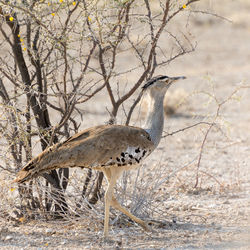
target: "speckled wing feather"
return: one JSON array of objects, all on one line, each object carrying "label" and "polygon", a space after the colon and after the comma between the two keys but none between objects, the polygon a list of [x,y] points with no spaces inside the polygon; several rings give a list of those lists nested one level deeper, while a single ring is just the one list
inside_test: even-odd
[{"label": "speckled wing feather", "polygon": [[50,147],[29,162],[18,174],[16,182],[22,182],[37,176],[46,171],[58,168],[71,167],[86,167],[101,170],[102,167],[108,167],[114,164],[118,166],[137,164],[144,158],[154,149],[154,145],[150,138],[149,134],[143,129],[136,127],[117,125],[102,125],[104,126],[99,126],[88,129],[76,134],[63,142]]}]

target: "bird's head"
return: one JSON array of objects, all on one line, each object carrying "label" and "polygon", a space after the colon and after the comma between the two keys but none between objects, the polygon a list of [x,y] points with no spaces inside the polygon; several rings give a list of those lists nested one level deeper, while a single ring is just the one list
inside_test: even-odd
[{"label": "bird's head", "polygon": [[181,76],[177,77],[161,76],[156,76],[147,81],[145,85],[142,87],[144,92],[150,90],[150,92],[159,92],[165,94],[166,91],[172,84],[173,83],[181,79],[185,79],[187,77]]}]

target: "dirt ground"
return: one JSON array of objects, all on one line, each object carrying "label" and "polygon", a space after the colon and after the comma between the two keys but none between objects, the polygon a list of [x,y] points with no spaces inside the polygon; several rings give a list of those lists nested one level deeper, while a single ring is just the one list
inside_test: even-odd
[{"label": "dirt ground", "polygon": [[[160,162],[165,171],[170,174],[180,168],[172,178],[161,187],[161,194],[157,193],[153,203],[158,209],[154,215],[151,224],[152,232],[147,233],[137,226],[120,217],[121,223],[115,223],[111,225],[109,242],[102,239],[102,217],[91,218],[86,222],[80,220],[40,222],[34,220],[26,223],[13,223],[0,218],[0,249],[41,249],[45,248],[72,249],[200,249],[250,249],[250,115],[250,14],[250,1],[243,0],[239,1],[228,0],[212,1],[207,0],[200,4],[200,9],[208,9],[229,20],[224,20],[215,16],[199,14],[192,21],[192,32],[197,44],[196,51],[176,60],[167,67],[167,72],[158,72],[170,75],[187,75],[187,80],[180,82],[169,91],[181,88],[188,93],[192,93],[186,104],[180,107],[175,115],[167,118],[164,129],[169,133],[201,121],[209,116],[213,118],[218,106],[210,99],[195,92],[207,91],[214,93],[220,102],[227,99],[237,89],[244,85],[249,88],[241,88],[234,96],[233,100],[228,100],[221,108],[221,116],[216,121],[223,127],[223,132],[213,127],[207,138],[201,158],[198,187],[194,189],[196,172],[196,164],[201,144],[208,127],[206,125],[186,130],[175,135],[164,138],[156,151],[150,158],[148,165],[155,166]],[[107,120],[106,114],[100,113],[96,115],[86,114],[90,125],[98,124]]]}]

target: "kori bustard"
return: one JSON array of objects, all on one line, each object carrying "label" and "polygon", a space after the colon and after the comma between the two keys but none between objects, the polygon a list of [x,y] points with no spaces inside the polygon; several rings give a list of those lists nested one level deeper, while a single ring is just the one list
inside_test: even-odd
[{"label": "kori bustard", "polygon": [[177,77],[160,76],[150,79],[143,87],[143,92],[149,96],[149,107],[145,125],[142,128],[138,127],[118,125],[103,125],[90,128],[76,134],[65,141],[54,145],[48,148],[25,165],[18,174],[15,182],[21,183],[36,177],[44,172],[59,168],[72,167],[84,167],[94,169],[103,172],[108,182],[108,187],[105,194],[105,207],[104,230],[104,237],[108,237],[109,223],[109,211],[111,206],[123,213],[140,225],[146,230],[148,230],[147,224],[142,220],[132,214],[119,204],[113,195],[115,185],[118,179],[125,170],[137,168],[144,159],[156,148],[160,141],[162,134],[164,121],[163,106],[163,100],[166,92],[172,83],[180,79],[185,79],[185,77]]}]

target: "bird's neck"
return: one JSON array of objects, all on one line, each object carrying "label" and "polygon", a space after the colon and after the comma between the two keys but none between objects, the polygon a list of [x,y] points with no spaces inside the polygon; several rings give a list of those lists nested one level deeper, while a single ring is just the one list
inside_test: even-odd
[{"label": "bird's neck", "polygon": [[153,93],[149,93],[149,104],[147,116],[145,125],[143,127],[149,134],[156,148],[159,143],[161,139],[162,133],[163,131],[164,121],[163,104],[164,94],[160,95],[153,95]]}]

